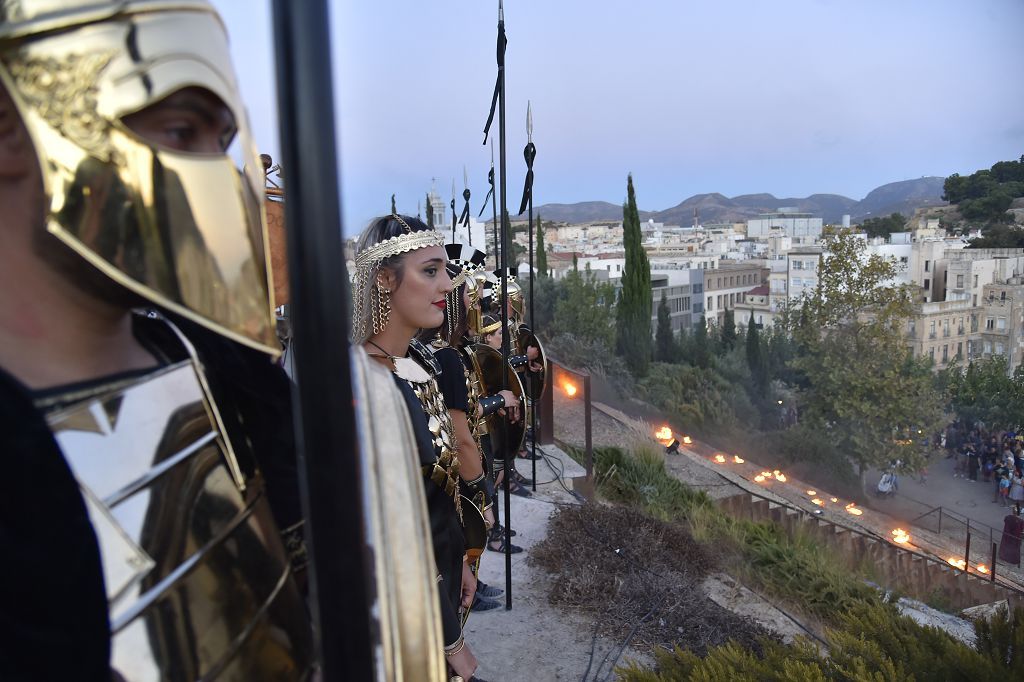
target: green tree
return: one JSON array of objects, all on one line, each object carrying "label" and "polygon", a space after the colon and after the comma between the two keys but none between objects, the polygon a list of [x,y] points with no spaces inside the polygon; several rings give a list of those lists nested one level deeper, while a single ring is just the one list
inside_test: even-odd
[{"label": "green tree", "polygon": [[691,363],[695,366],[703,368],[710,368],[711,358],[711,351],[706,320],[702,315],[695,327],[693,338],[693,352]]},{"label": "green tree", "polygon": [[431,194],[427,193],[426,198],[425,208],[427,220],[426,221],[427,225],[430,230],[434,230],[435,229],[433,213],[433,207],[430,201],[430,195]]},{"label": "green tree", "polygon": [[582,273],[576,268],[569,272],[562,281],[562,292],[555,305],[555,311],[552,329],[554,333],[574,335],[590,341],[596,341],[611,349],[614,342],[614,328],[612,320],[615,291],[613,284],[599,282],[588,266]]},{"label": "green tree", "polygon": [[675,361],[677,352],[675,340],[671,325],[671,316],[667,301],[665,290],[663,288],[658,309],[658,317],[656,333],[656,349],[655,356],[657,361],[669,363]]},{"label": "green tree", "polygon": [[397,215],[396,200],[394,192],[391,196],[391,211],[392,215]]},{"label": "green tree", "polygon": [[1012,429],[1024,423],[1024,366],[1018,367],[1011,377],[1008,372],[1008,361],[1003,355],[973,361],[964,369],[956,365],[949,366],[943,373],[950,401],[950,407],[967,426],[981,420],[992,430]]},{"label": "green tree", "polygon": [[727,352],[733,348],[737,339],[737,333],[734,314],[733,310],[727,308],[724,314],[722,327],[720,335],[720,344],[723,353]]},{"label": "green tree", "polygon": [[906,220],[904,216],[897,212],[895,212],[886,217],[880,217],[865,219],[860,225],[860,229],[866,232],[869,237],[883,237],[887,238],[891,233],[905,231],[906,227]]},{"label": "green tree", "polygon": [[548,277],[548,262],[545,244],[543,222],[538,214],[537,224],[536,263],[537,275],[541,278]]},{"label": "green tree", "polygon": [[747,363],[756,389],[759,396],[764,396],[770,380],[768,362],[764,346],[761,341],[760,333],[751,312],[748,322],[745,341]]},{"label": "green tree", "polygon": [[652,299],[649,262],[642,243],[642,234],[631,173],[627,180],[627,200],[623,207],[623,224],[625,255],[625,270],[622,277],[622,288],[617,310],[617,350],[635,376],[642,377],[647,373],[651,357],[652,339],[650,324],[652,309]]},{"label": "green tree", "polygon": [[852,460],[862,478],[868,466],[882,466],[899,459],[909,467],[918,468],[927,453],[917,433],[935,433],[943,421],[943,402],[927,362],[913,358],[901,334],[912,311],[911,296],[908,287],[889,285],[899,270],[894,259],[867,254],[865,241],[843,231],[825,240],[828,255],[821,264],[817,289],[802,302],[805,321],[796,330],[803,353],[795,361],[808,380],[802,416],[828,435],[838,449]]}]

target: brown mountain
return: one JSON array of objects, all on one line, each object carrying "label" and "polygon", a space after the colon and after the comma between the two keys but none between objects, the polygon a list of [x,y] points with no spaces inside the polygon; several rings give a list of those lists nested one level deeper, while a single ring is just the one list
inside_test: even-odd
[{"label": "brown mountain", "polygon": [[[718,193],[695,195],[670,208],[658,211],[640,211],[642,220],[652,219],[666,224],[688,226],[693,224],[695,208],[699,213],[699,219],[702,224],[744,221],[763,213],[776,211],[782,207],[793,207],[800,211],[820,217],[827,223],[839,223],[844,214],[849,214],[854,222],[867,218],[899,212],[909,217],[917,207],[946,205],[941,199],[944,177],[926,177],[918,179],[890,183],[876,188],[860,201],[836,194],[815,194],[805,198],[778,198],[766,193],[741,195],[731,198]],[[546,220],[573,223],[607,220],[617,221],[622,219],[622,205],[601,201],[592,201],[573,204],[546,204],[534,209]]]}]

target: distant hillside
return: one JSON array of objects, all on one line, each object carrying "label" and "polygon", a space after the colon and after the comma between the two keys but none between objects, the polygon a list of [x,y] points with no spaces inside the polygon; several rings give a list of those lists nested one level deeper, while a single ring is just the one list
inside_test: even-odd
[{"label": "distant hillside", "polygon": [[[670,208],[659,211],[640,211],[642,221],[650,218],[667,224],[688,226],[693,224],[694,209],[698,210],[701,224],[744,221],[766,212],[773,212],[782,207],[794,207],[801,211],[822,217],[826,223],[839,223],[844,214],[849,214],[854,222],[870,217],[885,216],[897,211],[909,217],[919,207],[947,205],[942,199],[944,177],[926,177],[918,179],[890,183],[876,188],[860,201],[836,194],[817,194],[804,198],[778,198],[766,193],[742,195],[730,198],[718,193],[695,195]],[[574,204],[546,204],[534,209],[546,220],[573,223],[607,220],[622,220],[622,205],[599,201],[591,201]]]}]

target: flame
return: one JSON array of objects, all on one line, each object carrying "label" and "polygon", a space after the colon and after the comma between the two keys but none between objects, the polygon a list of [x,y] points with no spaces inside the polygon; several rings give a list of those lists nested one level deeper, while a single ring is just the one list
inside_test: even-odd
[{"label": "flame", "polygon": [[834,497],[830,497],[831,502],[836,503],[840,502],[839,501],[838,498]]},{"label": "flame", "polygon": [[568,397],[572,398],[576,395],[577,391],[577,387],[572,383],[566,380],[563,384],[563,388]]},{"label": "flame", "polygon": [[819,498],[815,498],[811,500],[813,504],[817,505],[818,506],[824,506],[824,502],[820,499]]},{"label": "flame", "polygon": [[850,502],[845,508],[847,512],[853,515],[858,516],[862,515],[863,511],[855,506],[855,503]]},{"label": "flame", "polygon": [[989,574],[990,572],[986,565],[980,563],[977,567],[978,572],[984,574]]},{"label": "flame", "polygon": [[757,482],[763,482],[766,478],[762,475],[760,474],[756,476],[755,475],[754,480]]},{"label": "flame", "polygon": [[817,495],[817,492],[813,490],[807,490],[806,492],[809,496],[813,497]]},{"label": "flame", "polygon": [[783,474],[776,472],[776,479],[781,482],[785,482],[787,481],[787,477]]},{"label": "flame", "polygon": [[673,433],[670,427],[664,426],[656,431],[655,436],[658,440],[668,441],[673,439]]},{"label": "flame", "polygon": [[688,445],[693,443],[691,437],[687,436],[683,436],[682,441],[683,443]]},{"label": "flame", "polygon": [[964,559],[955,557],[951,557],[946,560],[950,565],[960,570],[966,570],[966,563]]},{"label": "flame", "polygon": [[759,475],[767,479],[773,478],[774,474],[772,472],[768,471],[762,471]]},{"label": "flame", "polygon": [[725,456],[722,454],[716,454],[714,458],[717,463],[725,464],[726,460]]},{"label": "flame", "polygon": [[891,531],[893,537],[893,541],[899,544],[907,544],[910,540],[910,536],[904,529],[898,528]]},{"label": "flame", "polygon": [[733,462],[738,464],[742,464],[746,461],[738,456],[734,455],[733,458]]}]

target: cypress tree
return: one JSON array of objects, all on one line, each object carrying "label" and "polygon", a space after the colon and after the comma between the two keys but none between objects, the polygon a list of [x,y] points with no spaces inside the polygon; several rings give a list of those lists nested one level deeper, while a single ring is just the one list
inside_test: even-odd
[{"label": "cypress tree", "polygon": [[395,195],[394,192],[391,196],[391,211],[392,215],[397,215],[397,212]]},{"label": "cypress tree", "polygon": [[693,357],[694,365],[703,368],[708,368],[710,365],[710,359],[711,355],[710,351],[707,324],[704,316],[702,315],[697,324],[694,333],[693,346],[694,350]]},{"label": "cypress tree", "polygon": [[548,265],[544,237],[543,223],[538,214],[537,225],[536,260],[535,263],[539,277],[548,277]]},{"label": "cypress tree", "polygon": [[770,381],[769,362],[765,345],[762,341],[760,333],[755,323],[751,312],[747,327],[746,342],[746,349],[747,361],[754,383],[760,395],[765,395]]},{"label": "cypress tree", "polygon": [[650,324],[652,309],[652,299],[649,262],[643,247],[640,223],[631,173],[627,181],[627,200],[623,207],[623,226],[625,254],[625,269],[622,279],[622,288],[617,311],[617,345],[619,354],[624,356],[627,364],[634,374],[639,377],[647,374],[652,351],[652,336],[650,332]]},{"label": "cypress tree", "polygon": [[737,335],[733,309],[726,309],[724,316],[721,334],[721,343],[723,352],[727,352],[734,347]]},{"label": "cypress tree", "polygon": [[427,193],[426,198],[426,208],[427,224],[430,231],[435,229],[434,223],[433,212],[433,207],[430,200],[430,195],[431,194]]},{"label": "cypress tree", "polygon": [[656,333],[656,360],[663,362],[674,362],[676,353],[675,341],[671,327],[671,318],[666,295],[665,290],[662,290],[660,303],[658,309],[658,317]]}]

